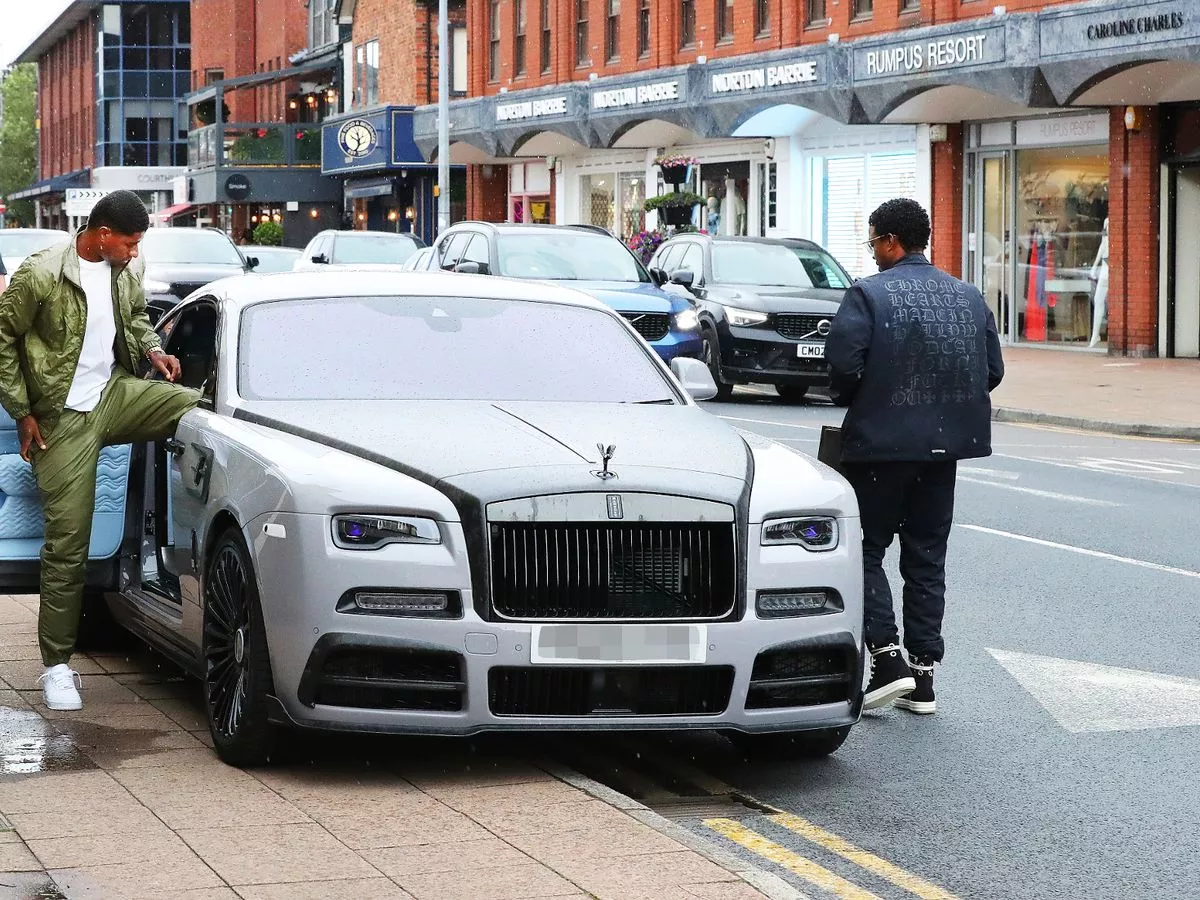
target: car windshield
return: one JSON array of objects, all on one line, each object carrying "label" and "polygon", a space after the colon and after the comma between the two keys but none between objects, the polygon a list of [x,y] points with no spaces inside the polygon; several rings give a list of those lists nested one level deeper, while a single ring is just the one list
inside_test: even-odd
[{"label": "car windshield", "polygon": [[789,245],[790,249],[800,261],[814,287],[821,288],[845,290],[851,286],[851,281],[848,275],[844,272],[831,255],[815,246]]},{"label": "car windshield", "polygon": [[192,228],[163,228],[150,228],[143,237],[140,252],[148,265],[159,264],[184,265],[189,264],[242,266],[243,262],[234,244],[221,232]]},{"label": "car windshield", "polygon": [[71,238],[66,232],[26,230],[22,229],[0,230],[0,255],[7,257],[18,257],[23,258],[48,247],[66,243]]},{"label": "car windshield", "polygon": [[498,274],[518,278],[554,280],[645,282],[650,280],[644,268],[620,241],[610,235],[580,230],[563,229],[550,231],[502,234],[497,238]]},{"label": "car windshield", "polygon": [[815,286],[808,270],[791,247],[779,244],[716,241],[713,245],[713,274],[715,283],[806,288]]},{"label": "car windshield", "polygon": [[[242,398],[262,400],[419,400],[552,401],[646,403],[678,400],[677,395],[650,357],[649,352],[610,312],[543,302],[451,297],[447,298],[378,296],[276,301],[249,306],[242,314],[237,381]],[[578,353],[580,339],[586,339],[589,353]]]},{"label": "car windshield", "polygon": [[340,235],[335,239],[332,262],[338,264],[400,264],[407,260],[418,248],[417,243],[411,238],[401,235],[375,234],[358,234],[354,235]]},{"label": "car windshield", "polygon": [[245,247],[244,250],[247,256],[257,258],[259,262],[253,271],[263,274],[288,271],[292,270],[293,264],[300,254],[297,250],[290,248]]}]

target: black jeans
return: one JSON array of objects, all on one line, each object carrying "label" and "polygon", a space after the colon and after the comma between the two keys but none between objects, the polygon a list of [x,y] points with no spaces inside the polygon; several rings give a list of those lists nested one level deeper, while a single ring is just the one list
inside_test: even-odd
[{"label": "black jeans", "polygon": [[865,631],[869,647],[880,647],[899,642],[892,595],[882,563],[895,534],[900,538],[900,571],[904,582],[903,595],[904,646],[911,656],[940,661],[945,653],[941,630],[945,604],[945,563],[948,538],[952,523],[957,463],[953,462],[929,462],[845,463],[846,476],[855,490],[859,504],[863,536]]}]

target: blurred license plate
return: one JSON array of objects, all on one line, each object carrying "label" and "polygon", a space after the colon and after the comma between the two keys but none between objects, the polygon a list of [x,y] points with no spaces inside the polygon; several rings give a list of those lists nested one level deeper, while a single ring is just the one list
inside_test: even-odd
[{"label": "blurred license plate", "polygon": [[825,349],[824,344],[806,344],[802,343],[798,345],[797,352],[798,358],[823,358],[825,355]]},{"label": "blurred license plate", "polygon": [[705,625],[643,624],[556,624],[533,626],[531,640],[531,664],[574,663],[638,664],[653,663],[702,663],[706,661],[707,629]]}]

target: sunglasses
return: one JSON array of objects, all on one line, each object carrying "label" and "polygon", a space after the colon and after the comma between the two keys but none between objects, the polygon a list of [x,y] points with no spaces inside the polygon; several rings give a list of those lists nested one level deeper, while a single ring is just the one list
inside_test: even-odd
[{"label": "sunglasses", "polygon": [[874,249],[875,242],[891,237],[893,236],[889,234],[882,235],[879,235],[862,243],[868,249]]}]

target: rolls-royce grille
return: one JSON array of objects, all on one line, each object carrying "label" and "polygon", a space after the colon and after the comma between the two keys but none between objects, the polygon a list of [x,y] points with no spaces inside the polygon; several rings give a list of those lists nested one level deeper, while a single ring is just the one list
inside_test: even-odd
[{"label": "rolls-royce grille", "polygon": [[734,532],[732,523],[620,523],[507,523],[491,525],[492,589],[494,611],[502,617],[516,619],[719,619],[732,611],[735,598],[735,565]]},{"label": "rolls-royce grille", "polygon": [[489,670],[489,708],[495,716],[627,716],[718,715],[728,707],[734,676],[734,668],[725,666],[614,667],[538,667],[497,667]]},{"label": "rolls-royce grille", "polygon": [[786,338],[796,340],[824,340],[825,335],[820,334],[819,327],[821,322],[832,321],[832,316],[800,314],[780,314],[775,316],[776,329],[780,335]]},{"label": "rolls-royce grille", "polygon": [[668,334],[670,323],[670,315],[647,313],[623,313],[623,315],[640,335],[648,341],[654,341],[662,339]]}]

